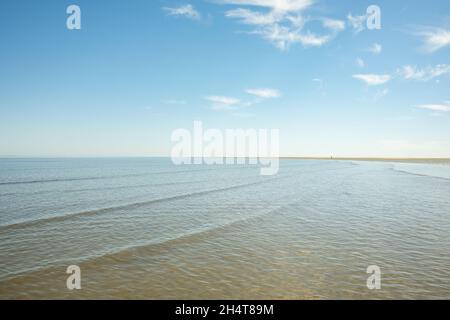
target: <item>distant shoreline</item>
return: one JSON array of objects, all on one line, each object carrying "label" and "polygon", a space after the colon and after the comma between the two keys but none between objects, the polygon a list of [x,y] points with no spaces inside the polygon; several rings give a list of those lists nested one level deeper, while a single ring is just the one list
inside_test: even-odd
[{"label": "distant shoreline", "polygon": [[334,161],[332,160],[339,161],[360,161],[383,162],[390,162],[411,163],[436,164],[450,164],[450,158],[385,158],[363,157],[360,158],[356,157],[298,157],[280,157],[280,159],[287,160],[323,160]]}]

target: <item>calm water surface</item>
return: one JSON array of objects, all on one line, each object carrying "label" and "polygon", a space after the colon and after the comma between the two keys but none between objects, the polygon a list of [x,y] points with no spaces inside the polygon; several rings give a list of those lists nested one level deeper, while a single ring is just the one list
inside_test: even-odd
[{"label": "calm water surface", "polygon": [[[189,298],[209,299],[216,298],[258,299],[281,298],[350,298],[389,298],[450,298],[450,166],[443,164],[414,164],[340,161],[282,160],[279,175],[262,177],[257,166],[173,166],[169,159],[12,159],[0,159],[0,298],[144,298],[148,299]],[[82,290],[71,292],[66,289],[66,267],[72,264],[80,265],[82,272]],[[366,267],[376,265],[382,269],[382,289],[374,292],[366,288]]]}]

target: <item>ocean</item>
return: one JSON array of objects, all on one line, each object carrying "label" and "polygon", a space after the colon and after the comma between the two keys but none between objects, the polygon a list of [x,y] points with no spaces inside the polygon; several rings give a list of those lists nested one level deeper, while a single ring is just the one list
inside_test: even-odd
[{"label": "ocean", "polygon": [[[445,163],[414,163],[324,160],[281,160],[279,174],[272,176],[261,176],[257,165],[173,165],[169,158],[118,158],[78,159],[0,158],[0,299],[39,299],[386,299],[450,299],[450,165]],[[68,290],[66,268],[77,264],[81,270],[81,290]],[[374,265],[381,269],[381,290],[370,290],[367,286],[367,267]]]}]

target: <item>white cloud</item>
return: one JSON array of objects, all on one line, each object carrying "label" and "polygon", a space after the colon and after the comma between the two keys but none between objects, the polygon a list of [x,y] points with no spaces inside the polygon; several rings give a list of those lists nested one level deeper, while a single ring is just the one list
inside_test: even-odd
[{"label": "white cloud", "polygon": [[446,104],[423,104],[425,105],[421,105],[415,106],[418,108],[425,109],[438,112],[446,112],[450,111],[450,105]]},{"label": "white cloud", "polygon": [[390,81],[392,76],[388,75],[368,74],[356,74],[352,76],[354,78],[362,81],[369,85],[381,85],[386,83]]},{"label": "white cloud", "polygon": [[423,50],[429,53],[432,53],[445,47],[450,45],[450,30],[445,29],[441,28],[433,28],[427,27],[422,30],[416,33],[418,36],[422,37],[423,41],[424,41]]},{"label": "white cloud", "polygon": [[232,105],[237,104],[241,101],[240,100],[232,97],[220,96],[209,96],[205,98],[207,100],[214,103],[218,103],[226,105]]},{"label": "white cloud", "polygon": [[[250,107],[261,102],[266,99],[277,98],[282,95],[280,91],[275,89],[267,88],[253,88],[245,90],[246,93],[255,97],[253,100],[244,101],[237,98],[225,96],[217,96],[219,95],[209,96],[205,97],[204,99],[210,102],[212,110],[227,110],[236,111],[246,107]],[[239,113],[243,114],[242,112]]]},{"label": "white cloud", "polygon": [[438,65],[425,67],[427,68],[420,69],[415,66],[408,65],[403,67],[397,71],[400,76],[407,80],[428,81],[440,76],[450,73],[450,65],[444,64],[440,64]]},{"label": "white cloud", "polygon": [[345,29],[345,23],[344,21],[327,18],[323,18],[322,20],[323,26],[331,30],[336,31],[341,31]]},{"label": "white cloud", "polygon": [[[398,69],[394,75],[396,77],[400,77],[406,80],[424,81],[423,82],[431,80],[443,75],[450,73],[450,65],[440,64],[441,65],[431,66],[422,69],[416,68],[418,67],[408,65]],[[384,84],[390,81],[393,77],[388,74],[354,74],[353,77],[354,78],[362,81],[369,85],[375,86]],[[361,67],[365,66],[364,65],[364,61],[359,58],[356,60],[356,64]]]},{"label": "white cloud", "polygon": [[308,32],[305,34],[294,34],[292,35],[292,39],[294,42],[298,42],[304,45],[305,46],[321,46],[331,40],[331,37],[327,35],[321,36],[313,34],[313,33]]},{"label": "white cloud", "polygon": [[285,50],[289,48],[293,43],[299,43],[306,47],[319,47],[331,40],[331,37],[327,35],[321,36],[308,32],[303,34],[298,30],[292,30],[291,28],[282,26],[278,24],[273,24],[268,27],[261,30],[254,31],[253,33],[261,35],[265,39],[272,43],[281,50]]},{"label": "white cloud", "polygon": [[353,28],[356,33],[358,33],[364,30],[365,28],[365,23],[367,19],[367,15],[355,16],[353,16],[350,12],[347,16],[348,24]]},{"label": "white cloud", "polygon": [[201,17],[200,13],[196,10],[194,8],[191,4],[186,4],[188,5],[184,5],[172,8],[168,7],[162,8],[169,14],[167,15],[176,16],[182,16],[191,19],[195,20],[199,20]]},{"label": "white cloud", "polygon": [[309,19],[305,18],[299,14],[293,15],[292,14],[287,16],[286,15],[286,20],[290,22],[293,28],[298,28],[300,31],[308,21],[308,20]]},{"label": "white cloud", "polygon": [[380,44],[376,43],[375,43],[368,49],[371,53],[376,54],[380,54],[382,51],[382,46]]},{"label": "white cloud", "polygon": [[260,98],[266,99],[271,98],[276,98],[281,96],[281,94],[278,90],[274,89],[264,88],[260,88],[262,89],[248,89],[245,91],[249,94],[256,96]]},{"label": "white cloud", "polygon": [[269,25],[274,23],[277,21],[277,17],[272,13],[265,14],[258,12],[241,8],[237,8],[239,9],[230,10],[225,13],[225,17],[232,18],[240,19],[241,23],[252,25]]},{"label": "white cloud", "polygon": [[212,109],[215,110],[235,110],[237,109],[237,105],[241,102],[239,99],[231,97],[223,96],[209,96],[204,98],[206,99],[206,100],[212,103]]},{"label": "white cloud", "polygon": [[287,50],[292,44],[299,43],[306,47],[319,47],[330,41],[339,32],[346,28],[343,21],[327,18],[317,18],[322,22],[323,34],[317,34],[305,29],[305,24],[312,20],[303,18],[302,13],[313,4],[313,0],[219,0],[220,3],[251,7],[249,8],[239,8],[226,11],[225,16],[229,18],[234,19],[243,24],[250,25],[255,28],[248,33],[258,35],[271,43],[281,50]]},{"label": "white cloud", "polygon": [[227,4],[231,4],[245,6],[255,6],[268,8],[276,12],[284,13],[285,12],[293,12],[300,11],[305,9],[313,4],[313,0],[221,0],[221,2]]}]

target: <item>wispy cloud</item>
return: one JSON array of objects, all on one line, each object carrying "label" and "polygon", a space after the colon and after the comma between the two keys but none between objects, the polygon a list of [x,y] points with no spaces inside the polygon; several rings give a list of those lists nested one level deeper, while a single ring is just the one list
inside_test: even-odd
[{"label": "wispy cloud", "polygon": [[308,8],[313,4],[313,0],[218,0],[222,3],[242,6],[250,8],[238,8],[226,11],[225,16],[229,18],[234,19],[243,24],[249,25],[254,28],[248,33],[257,35],[270,42],[281,50],[287,50],[292,44],[299,43],[306,47],[319,47],[325,44],[335,37],[337,33],[345,29],[345,23],[342,21],[323,17],[316,19],[322,22],[323,31],[321,35],[304,28],[306,24],[314,19],[305,19],[302,14]]},{"label": "wispy cloud", "polygon": [[204,99],[212,103],[212,109],[215,110],[235,110],[237,106],[241,101],[238,99],[233,97],[221,96],[209,96]]},{"label": "wispy cloud", "polygon": [[247,89],[246,92],[251,95],[257,96],[257,97],[265,99],[272,98],[276,98],[281,96],[281,92],[275,89],[265,88],[261,88],[259,89]]},{"label": "wispy cloud", "polygon": [[417,105],[416,107],[421,109],[425,109],[437,112],[449,112],[450,110],[450,105],[448,102],[445,104],[429,104]]},{"label": "wispy cloud", "polygon": [[343,31],[345,28],[345,22],[341,20],[332,19],[328,18],[322,18],[322,23],[324,27],[337,32],[339,31]]},{"label": "wispy cloud", "polygon": [[[213,104],[211,107],[214,110],[229,110],[236,111],[239,109],[252,106],[260,103],[267,99],[271,99],[280,97],[282,95],[280,91],[276,89],[266,88],[254,88],[250,89],[246,89],[245,93],[255,97],[253,100],[247,99],[242,100],[238,98],[225,96],[214,95],[203,98]],[[240,114],[247,114],[247,112],[237,112]]]},{"label": "wispy cloud", "polygon": [[353,28],[354,32],[357,33],[358,33],[364,30],[365,28],[365,24],[367,19],[367,15],[365,14],[366,15],[353,16],[350,12],[347,16],[347,20],[350,27]]},{"label": "wispy cloud", "polygon": [[245,24],[252,25],[260,25],[258,26],[270,25],[276,23],[278,18],[275,13],[271,13],[265,14],[247,9],[241,8],[237,8],[239,9],[230,10],[225,13],[225,17],[231,18],[240,19],[240,22]]},{"label": "wispy cloud", "polygon": [[168,15],[173,16],[180,16],[195,20],[200,20],[201,16],[201,14],[190,4],[186,4],[188,5],[183,5],[176,7],[166,7],[162,8],[167,12]]},{"label": "wispy cloud", "polygon": [[265,7],[277,12],[281,13],[286,12],[296,12],[304,9],[312,5],[314,1],[312,0],[221,0],[221,2],[227,4],[231,4],[245,6],[252,6]]},{"label": "wispy cloud", "polygon": [[240,102],[240,100],[236,98],[223,96],[209,96],[205,98],[205,99],[211,102],[224,104],[229,105],[231,105],[236,104]]},{"label": "wispy cloud", "polygon": [[367,50],[370,52],[377,55],[378,53],[379,55],[382,51],[382,46],[380,44],[376,43],[375,43]]},{"label": "wispy cloud", "polygon": [[[384,84],[388,82],[393,79],[401,78],[407,80],[419,81],[424,82],[431,80],[450,73],[450,65],[444,64],[440,64],[435,66],[429,66],[421,69],[415,66],[409,66],[411,65],[404,66],[398,69],[394,72],[392,76],[389,74],[354,74],[353,78],[360,80],[371,86],[380,85]],[[356,62],[358,66],[364,66],[364,62],[358,58]]]},{"label": "wispy cloud", "polygon": [[425,52],[430,53],[434,52],[450,45],[450,30],[441,28],[429,27],[425,27],[419,31],[415,33],[422,38],[424,43],[422,48]]},{"label": "wispy cloud", "polygon": [[385,84],[391,80],[391,76],[386,74],[378,75],[380,74],[356,74],[352,76],[354,77],[353,78],[360,80],[364,82],[368,85],[372,86]]},{"label": "wispy cloud", "polygon": [[443,75],[450,73],[450,65],[444,64],[440,64],[438,65],[425,67],[427,68],[420,69],[415,66],[409,66],[411,65],[404,66],[396,72],[403,78],[407,80],[428,81]]}]

